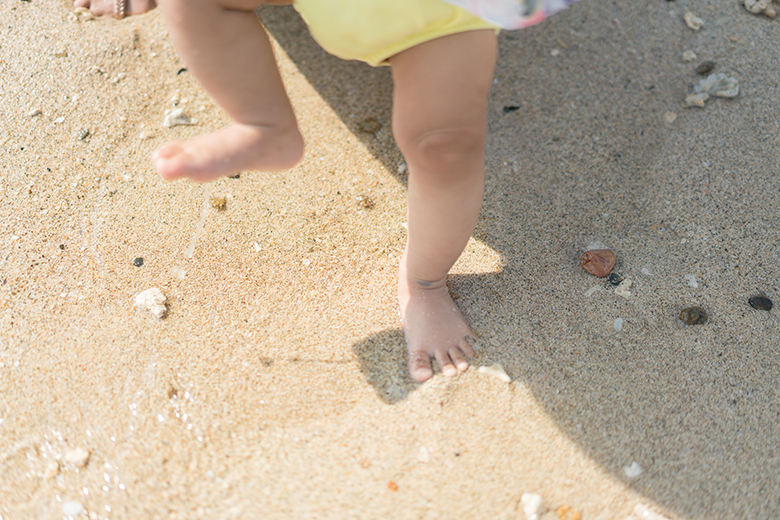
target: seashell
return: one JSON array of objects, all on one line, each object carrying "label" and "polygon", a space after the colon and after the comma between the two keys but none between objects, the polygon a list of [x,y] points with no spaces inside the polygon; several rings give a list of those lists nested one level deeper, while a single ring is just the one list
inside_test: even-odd
[{"label": "seashell", "polygon": [[690,307],[682,309],[679,315],[679,319],[688,325],[696,325],[703,324],[707,323],[708,319],[708,315],[706,311],[699,307]]},{"label": "seashell", "polygon": [[483,366],[479,367],[478,372],[482,373],[496,377],[507,383],[511,382],[511,379],[506,373],[501,365],[496,363],[490,366]]},{"label": "seashell", "polygon": [[179,125],[193,125],[197,123],[197,120],[186,115],[183,108],[177,108],[172,110],[166,111],[164,118],[163,125],[165,127],[171,127]]},{"label": "seashell", "polygon": [[686,25],[692,30],[697,31],[701,29],[704,24],[703,20],[692,13],[692,12],[688,11],[684,14],[683,18]]},{"label": "seashell", "polygon": [[773,306],[773,302],[769,298],[764,295],[758,295],[751,297],[748,301],[749,305],[755,309],[759,310],[770,311]]},{"label": "seashell", "polygon": [[739,91],[739,84],[737,78],[729,77],[722,73],[717,74],[713,74],[700,81],[694,88],[695,94],[706,94],[718,97],[723,97],[732,98],[737,96]]},{"label": "seashell", "polygon": [[772,19],[777,13],[772,4],[772,0],[743,0],[742,2],[746,10],[751,13],[757,15],[764,14]]},{"label": "seashell", "polygon": [[600,278],[608,276],[616,262],[616,255],[610,250],[604,249],[586,251],[581,257],[580,262],[581,266],[589,273]]}]

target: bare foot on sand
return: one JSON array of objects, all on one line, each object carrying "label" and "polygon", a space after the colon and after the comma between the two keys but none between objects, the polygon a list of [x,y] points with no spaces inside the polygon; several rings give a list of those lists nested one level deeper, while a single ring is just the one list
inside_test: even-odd
[{"label": "bare foot on sand", "polygon": [[[118,11],[117,0],[75,0],[74,7],[79,7],[88,8],[95,16],[117,16],[121,17]],[[153,9],[157,6],[156,0],[125,0],[123,16],[137,15],[145,13]]]},{"label": "bare foot on sand", "polygon": [[152,160],[159,174],[164,178],[170,180],[184,177],[200,182],[206,182],[242,171],[250,170],[263,171],[276,171],[288,169],[296,165],[302,157],[304,148],[303,140],[297,128],[285,129],[235,123],[223,129],[201,136],[189,141],[175,141],[165,145],[153,153]]},{"label": "bare foot on sand", "polygon": [[453,301],[446,286],[446,279],[436,282],[421,282],[407,275],[402,260],[399,275],[398,297],[409,358],[409,371],[413,380],[420,382],[427,381],[433,374],[431,362],[435,358],[444,376],[453,377],[469,368],[466,358],[471,358],[474,354],[469,342],[477,338]]}]

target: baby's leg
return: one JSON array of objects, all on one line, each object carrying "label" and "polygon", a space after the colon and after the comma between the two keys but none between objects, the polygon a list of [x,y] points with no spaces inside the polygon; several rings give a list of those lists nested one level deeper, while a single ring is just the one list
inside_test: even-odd
[{"label": "baby's leg", "polygon": [[473,333],[450,296],[446,284],[447,273],[464,249],[476,223],[482,202],[484,177],[484,155],[487,101],[496,58],[496,36],[490,29],[456,34],[424,43],[390,58],[395,85],[393,127],[397,142],[409,165],[408,198],[408,241],[400,263],[398,295],[409,354],[409,369],[413,380],[424,381],[432,376],[431,359],[435,359],[446,376],[453,376],[469,367],[465,358],[474,355],[469,343]]},{"label": "baby's leg", "polygon": [[217,102],[236,122],[219,131],[201,136],[190,141],[169,143],[153,153],[153,161],[160,175],[168,179],[187,177],[197,181],[207,181],[242,170],[282,170],[294,166],[303,155],[303,141],[291,106],[278,71],[268,36],[252,9],[265,2],[261,0],[158,0],[172,41],[189,69]]}]

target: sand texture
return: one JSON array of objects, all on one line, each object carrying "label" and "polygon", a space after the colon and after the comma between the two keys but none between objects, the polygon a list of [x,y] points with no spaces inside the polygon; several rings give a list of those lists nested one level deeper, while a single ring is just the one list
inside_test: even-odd
[{"label": "sand texture", "polygon": [[[747,299],[761,292],[780,304],[780,44],[780,22],[748,13],[737,0],[584,0],[536,27],[500,36],[500,56],[490,104],[485,204],[475,235],[449,280],[454,297],[480,337],[474,367],[501,364],[512,383],[472,369],[459,377],[414,384],[406,374],[406,353],[394,299],[395,271],[405,239],[406,177],[391,133],[391,71],[329,57],[311,39],[291,7],[261,8],[308,146],[303,163],[288,172],[250,172],[209,184],[210,196],[225,198],[223,211],[204,203],[204,185],[160,180],[148,158],[160,144],[222,127],[229,119],[183,68],[157,11],[119,21],[74,19],[66,0],[6,0],[0,10],[0,519],[58,519],[74,510],[78,518],[265,519],[310,518],[523,520],[521,494],[538,492],[552,510],[568,504],[585,519],[625,519],[640,502],[671,519],[777,518],[780,513],[780,332],[777,311],[753,310]],[[693,69],[705,59],[740,83],[736,99],[709,98],[703,108],[681,106],[701,78]],[[599,243],[617,253],[616,272],[632,281],[627,298],[581,269],[578,259],[585,247]],[[156,286],[168,300],[162,320],[135,306],[135,295]],[[705,325],[686,326],[677,315],[688,306],[702,306],[710,318]],[[163,116],[177,104],[198,123],[164,128]],[[705,22],[694,32],[682,19],[689,10]],[[191,258],[184,258],[203,213],[205,218]],[[634,462],[642,471],[627,477]]]}]

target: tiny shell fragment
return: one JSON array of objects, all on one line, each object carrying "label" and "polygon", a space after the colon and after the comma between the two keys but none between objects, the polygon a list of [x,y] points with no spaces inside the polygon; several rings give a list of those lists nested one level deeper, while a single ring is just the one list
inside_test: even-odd
[{"label": "tiny shell fragment", "polygon": [[165,303],[167,299],[161,291],[157,288],[151,288],[136,295],[134,300],[135,306],[146,309],[157,318],[162,318],[167,310]]},{"label": "tiny shell fragment", "polygon": [[608,249],[588,250],[581,256],[580,261],[581,266],[589,273],[600,278],[608,276],[616,262],[616,257],[614,253]]},{"label": "tiny shell fragment", "polygon": [[632,280],[628,279],[624,279],[615,289],[615,294],[622,297],[627,298],[633,296],[629,289],[632,285]]},{"label": "tiny shell fragment", "polygon": [[72,464],[76,467],[79,468],[86,466],[90,457],[90,453],[85,449],[80,447],[69,451],[64,455],[65,462]]},{"label": "tiny shell fragment", "polygon": [[671,124],[672,123],[676,120],[677,116],[678,115],[674,112],[668,111],[664,113],[664,119],[667,124]]},{"label": "tiny shell fragment", "polygon": [[679,315],[679,319],[688,325],[701,325],[706,324],[708,320],[708,316],[707,312],[703,309],[699,307],[690,307],[682,309]]},{"label": "tiny shell fragment", "polygon": [[703,108],[705,105],[705,101],[709,99],[709,94],[705,93],[701,93],[699,94],[694,94],[688,95],[685,99],[683,103],[684,107],[698,107]]},{"label": "tiny shell fragment", "polygon": [[511,382],[511,378],[507,375],[503,368],[500,364],[494,364],[490,366],[483,366],[479,367],[478,372],[482,373],[496,377],[507,383]]},{"label": "tiny shell fragment", "polygon": [[757,295],[752,297],[748,301],[749,305],[755,309],[760,310],[766,311],[770,311],[773,306],[773,302],[767,297],[763,295]]},{"label": "tiny shell fragment", "polygon": [[541,495],[530,493],[523,493],[520,500],[526,520],[538,520],[545,511],[545,507]]},{"label": "tiny shell fragment", "polygon": [[733,98],[737,96],[739,92],[739,84],[737,79],[732,77],[728,77],[722,72],[717,74],[712,74],[705,79],[701,80],[694,88],[695,94],[707,94],[719,97]]},{"label": "tiny shell fragment", "polygon": [[617,318],[614,322],[613,327],[615,331],[619,332],[623,330],[623,328],[624,320],[621,318]]},{"label": "tiny shell fragment", "polygon": [[634,462],[629,466],[624,467],[624,471],[625,475],[629,478],[634,478],[640,475],[643,471],[641,465],[636,462]]},{"label": "tiny shell fragment", "polygon": [[692,62],[696,60],[697,56],[694,51],[689,50],[687,50],[683,52],[682,56],[682,60],[685,62]]},{"label": "tiny shell fragment", "polygon": [[699,31],[705,22],[688,10],[684,15],[683,19],[684,19],[686,25],[691,29],[695,31]]},{"label": "tiny shell fragment", "polygon": [[693,288],[698,288],[698,282],[695,276],[691,274],[686,274],[684,277],[687,283],[687,285]]},{"label": "tiny shell fragment", "polygon": [[165,112],[163,124],[164,127],[171,127],[179,125],[193,125],[197,123],[197,120],[186,115],[183,108],[177,108]]},{"label": "tiny shell fragment", "polygon": [[58,461],[50,461],[47,465],[45,470],[43,474],[43,477],[48,480],[52,479],[52,478],[56,477],[60,470]]}]

